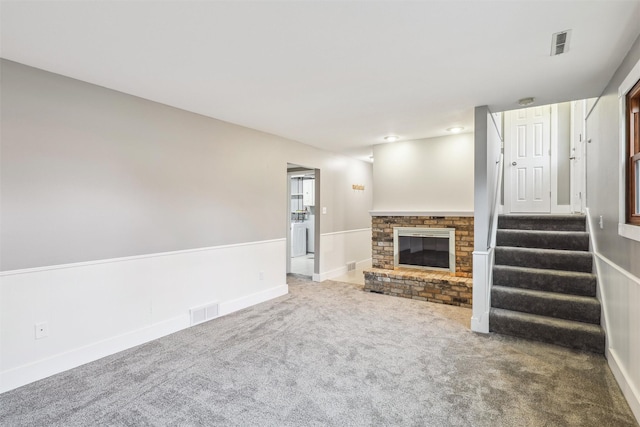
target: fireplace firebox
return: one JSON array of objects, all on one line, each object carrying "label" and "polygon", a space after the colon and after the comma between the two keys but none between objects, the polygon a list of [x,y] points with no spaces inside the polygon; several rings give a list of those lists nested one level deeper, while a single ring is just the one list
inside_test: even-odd
[{"label": "fireplace firebox", "polygon": [[403,267],[445,271],[455,273],[455,229],[451,228],[429,228],[407,227],[394,227],[394,267]]}]

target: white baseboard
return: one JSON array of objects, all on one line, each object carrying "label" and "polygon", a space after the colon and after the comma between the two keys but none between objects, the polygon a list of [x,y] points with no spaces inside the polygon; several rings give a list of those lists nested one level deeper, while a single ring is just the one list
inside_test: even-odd
[{"label": "white baseboard", "polygon": [[314,274],[313,277],[313,281],[321,282],[326,280],[330,280],[337,277],[341,276],[347,273],[348,271],[347,266],[343,266],[345,267],[340,267],[329,271],[318,274]]},{"label": "white baseboard", "polygon": [[325,233],[321,235],[320,273],[313,275],[313,280],[319,282],[332,279],[348,273],[347,262],[356,261],[356,268],[365,264],[371,257],[371,244],[372,228],[366,228],[329,233]]},{"label": "white baseboard", "polygon": [[165,336],[189,327],[189,318],[186,314],[144,328],[82,347],[0,373],[0,393],[8,391],[30,383],[82,365]]},{"label": "white baseboard", "polygon": [[[330,280],[339,277],[348,273],[349,272],[346,265],[320,274],[314,274],[312,280],[314,281],[321,282],[325,280]],[[364,269],[370,267],[372,259],[370,258],[356,262],[356,270]]]},{"label": "white baseboard", "polygon": [[[189,315],[185,314],[144,328],[114,337],[63,353],[0,373],[0,393],[11,390],[30,383],[85,364],[171,334],[190,327]],[[287,294],[289,285],[282,285],[220,304],[219,309],[220,317]]]},{"label": "white baseboard", "polygon": [[356,269],[359,270],[367,268],[370,268],[372,263],[372,258],[369,258],[364,260],[356,262]]},{"label": "white baseboard", "polygon": [[608,364],[626,399],[637,421],[640,421],[640,392],[626,379],[631,377],[626,371],[620,361],[615,350],[607,348],[606,353]]},{"label": "white baseboard", "polygon": [[[81,263],[4,272],[0,277],[0,310],[2,314],[0,358],[0,392],[6,391],[190,327],[189,310],[211,301],[220,301],[219,314],[224,315],[286,294],[286,239],[266,241]],[[34,339],[34,326],[42,321],[49,325],[49,335],[44,339]]]},{"label": "white baseboard", "polygon": [[[590,236],[590,248],[594,256],[595,272],[597,276],[597,295],[601,303],[602,309],[601,325],[605,331],[605,353],[608,364],[616,380],[636,419],[640,422],[640,393],[638,389],[640,378],[638,371],[640,356],[637,350],[640,346],[640,340],[633,325],[637,325],[637,321],[633,320],[633,316],[638,317],[636,308],[640,300],[640,279],[605,256],[599,250],[599,245],[596,239],[595,229],[589,207],[585,211],[587,219],[587,230]],[[622,354],[618,353],[618,348],[624,348]]]},{"label": "white baseboard", "polygon": [[[633,310],[633,305],[637,304],[637,298],[632,298],[630,294],[638,294],[627,289],[627,297],[624,302],[629,306],[621,309],[619,300],[616,306],[610,307],[607,294],[602,288],[606,279],[609,286],[614,285],[619,286],[624,283],[628,286],[637,289],[640,285],[640,279],[622,268],[594,249],[598,288],[598,295],[602,304],[602,326],[605,330],[606,342],[606,356],[608,364],[620,388],[636,419],[640,423],[640,393],[637,387],[638,377],[633,371],[637,369],[638,361],[638,355],[628,354],[624,358],[619,355],[616,346],[620,345],[619,339],[626,339],[620,335],[619,331],[613,332],[612,328],[621,323],[620,316],[625,317],[626,310]],[[638,339],[636,335],[625,335],[629,342],[624,344],[637,349]],[[629,324],[625,324],[625,334],[635,334]],[[612,283],[612,273],[616,281]]]},{"label": "white baseboard", "polygon": [[229,314],[278,297],[288,294],[288,285],[285,284],[246,296],[233,300],[221,303],[219,306],[219,315],[222,316]]}]

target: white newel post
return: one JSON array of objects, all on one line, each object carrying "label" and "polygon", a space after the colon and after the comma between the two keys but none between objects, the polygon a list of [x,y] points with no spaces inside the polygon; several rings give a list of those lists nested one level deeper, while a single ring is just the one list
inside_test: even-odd
[{"label": "white newel post", "polygon": [[473,251],[473,300],[471,326],[472,331],[476,332],[485,333],[489,332],[490,291],[489,292],[491,259],[494,250],[490,249],[487,251]]},{"label": "white newel post", "polygon": [[489,257],[487,236],[489,231],[490,212],[488,174],[487,135],[487,122],[488,106],[475,107],[474,122],[475,126],[474,134],[474,235],[473,268],[472,314],[471,329],[476,332],[488,333],[488,318],[485,314],[488,309],[486,305],[486,295],[489,291],[488,273],[489,267]]}]

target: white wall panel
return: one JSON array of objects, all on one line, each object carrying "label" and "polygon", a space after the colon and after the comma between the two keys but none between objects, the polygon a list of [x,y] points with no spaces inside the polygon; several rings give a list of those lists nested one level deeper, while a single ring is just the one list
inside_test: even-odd
[{"label": "white wall panel", "polygon": [[371,259],[371,247],[372,231],[370,227],[366,229],[352,230],[344,232],[328,233],[321,235],[321,249],[322,253],[320,267],[321,272],[319,276],[314,276],[314,280],[320,281],[333,278],[341,275],[347,273],[347,262],[355,261],[358,264],[363,264],[367,262]]},{"label": "white wall panel", "polygon": [[615,376],[636,417],[640,420],[640,278],[634,276],[625,271],[608,259],[600,254],[596,253],[596,265],[600,283],[599,290],[604,312],[607,340],[607,358]]},{"label": "white wall panel", "polygon": [[[0,334],[0,391],[5,391],[184,328],[189,327],[189,308],[212,302],[219,302],[221,315],[287,293],[286,277],[285,238],[268,241],[102,261],[6,272],[0,276],[1,325]],[[49,322],[49,336],[36,341],[34,327],[37,322]]]}]

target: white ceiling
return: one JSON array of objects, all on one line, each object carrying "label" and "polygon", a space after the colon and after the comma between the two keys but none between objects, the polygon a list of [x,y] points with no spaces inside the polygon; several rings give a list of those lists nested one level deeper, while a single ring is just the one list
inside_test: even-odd
[{"label": "white ceiling", "polygon": [[[319,1],[278,2],[266,1],[194,2],[190,1],[158,2],[147,1],[87,2],[29,1],[1,3],[1,57],[212,117],[283,136],[329,150],[368,156],[372,145],[382,143],[384,135],[395,134],[406,140],[446,135],[446,128],[458,125],[473,130],[473,106],[488,105],[495,111],[514,109],[519,98],[533,96],[539,105],[599,95],[640,31],[640,0],[626,1],[602,0],[518,1],[448,0],[407,2]],[[572,29],[570,52],[560,56],[550,57],[551,33]]]}]

